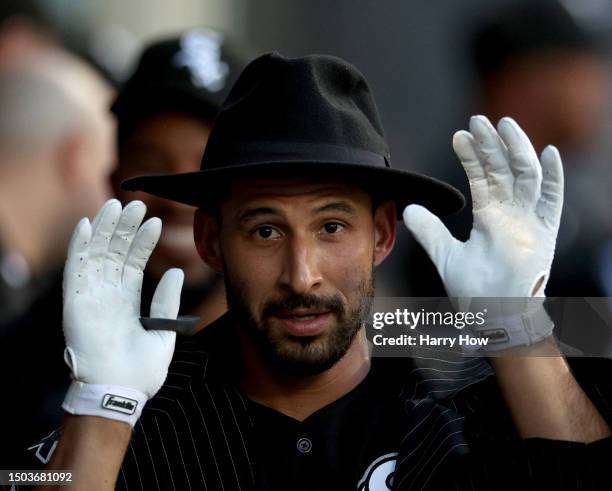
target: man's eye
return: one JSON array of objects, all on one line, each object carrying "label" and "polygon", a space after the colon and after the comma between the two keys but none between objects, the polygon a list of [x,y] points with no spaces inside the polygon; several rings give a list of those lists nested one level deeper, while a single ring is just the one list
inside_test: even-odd
[{"label": "man's eye", "polygon": [[341,224],[336,222],[328,222],[323,227],[326,233],[331,234],[335,234],[340,231],[344,229],[344,225]]},{"label": "man's eye", "polygon": [[270,226],[261,226],[263,227],[258,227],[255,231],[255,235],[263,239],[275,239],[279,237],[280,237],[280,235],[278,231],[272,227]]}]

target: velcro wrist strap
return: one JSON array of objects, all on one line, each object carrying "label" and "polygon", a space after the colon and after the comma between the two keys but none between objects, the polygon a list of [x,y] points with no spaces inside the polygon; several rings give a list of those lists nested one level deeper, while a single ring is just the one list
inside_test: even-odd
[{"label": "velcro wrist strap", "polygon": [[507,349],[532,345],[548,337],[552,334],[554,328],[554,324],[550,318],[543,305],[536,308],[530,309],[524,313],[500,318],[488,319],[485,326],[471,326],[472,336],[482,338],[488,338],[488,343],[480,349],[481,351],[488,352],[493,352]]},{"label": "velcro wrist strap", "polygon": [[69,414],[96,416],[128,423],[133,427],[140,416],[143,408],[148,399],[144,393],[135,389],[112,385],[89,384],[73,381],[68,390],[62,406]]}]

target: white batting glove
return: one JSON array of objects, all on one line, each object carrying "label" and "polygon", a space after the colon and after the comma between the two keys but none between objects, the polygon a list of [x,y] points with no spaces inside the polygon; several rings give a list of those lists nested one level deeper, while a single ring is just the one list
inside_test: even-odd
[{"label": "white batting glove", "polygon": [[469,131],[460,131],[454,134],[453,147],[468,176],[473,202],[473,227],[468,241],[461,242],[454,238],[438,218],[421,206],[411,205],[404,210],[404,222],[427,252],[438,270],[449,296],[463,299],[475,297],[516,297],[516,300],[487,301],[489,315],[483,329],[496,331],[488,332],[495,342],[487,348],[493,350],[529,345],[548,337],[552,331],[552,323],[543,310],[542,298],[529,300],[529,297],[543,297],[553,258],[563,202],[563,173],[560,155],[555,147],[549,145],[541,154],[541,164],[528,138],[512,118],[501,118],[496,131],[485,116],[475,116],[470,119]]},{"label": "white batting glove", "polygon": [[[66,342],[65,359],[71,369],[74,380],[63,404],[64,409],[73,414],[99,416],[126,422],[133,426],[138,418],[146,401],[156,393],[164,382],[174,349],[176,333],[169,330],[145,330],[139,321],[141,291],[144,267],[160,236],[162,222],[157,218],[151,218],[140,226],[146,211],[145,205],[139,201],[130,202],[123,210],[119,201],[110,199],[102,208],[91,225],[87,217],[80,221],[73,234],[64,271],[64,285],[63,327]],[[179,269],[171,269],[164,274],[155,292],[150,311],[151,317],[175,319],[178,313],[184,273]]]}]

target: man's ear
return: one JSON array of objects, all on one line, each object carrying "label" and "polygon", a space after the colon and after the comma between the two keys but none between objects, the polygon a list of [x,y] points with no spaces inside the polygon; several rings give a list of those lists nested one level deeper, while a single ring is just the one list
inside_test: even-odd
[{"label": "man's ear", "polygon": [[82,187],[83,177],[90,169],[85,168],[89,163],[87,158],[88,152],[87,144],[83,135],[76,133],[72,133],[63,137],[55,148],[55,156],[58,163],[58,169],[61,180],[64,186],[71,189]]},{"label": "man's ear", "polygon": [[204,262],[214,270],[219,273],[223,273],[223,260],[220,247],[220,226],[219,221],[216,217],[202,209],[198,209],[195,213],[194,218],[194,237],[197,251]]},{"label": "man's ear", "polygon": [[374,239],[374,265],[377,266],[382,263],[385,258],[389,255],[394,245],[396,238],[397,212],[394,201],[387,201],[379,205],[376,209],[374,215],[374,229],[375,234]]}]

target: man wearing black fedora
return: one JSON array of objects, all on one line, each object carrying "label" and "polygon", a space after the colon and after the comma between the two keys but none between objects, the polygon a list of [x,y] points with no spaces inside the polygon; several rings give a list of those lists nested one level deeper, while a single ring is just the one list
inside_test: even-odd
[{"label": "man wearing black fedora", "polygon": [[[84,218],[76,228],[65,268],[64,291],[65,358],[75,378],[63,404],[67,414],[58,446],[56,434],[34,448],[51,469],[71,469],[79,489],[358,489],[553,489],[577,483],[604,488],[605,460],[610,455],[611,385],[600,372],[572,371],[551,338],[552,326],[545,316],[528,310],[507,311],[483,357],[420,359],[370,358],[365,326],[373,294],[373,270],[391,251],[400,217],[429,253],[452,297],[542,298],[553,256],[562,203],[563,174],[557,150],[549,146],[538,160],[525,134],[512,119],[503,118],[496,129],[483,117],[473,117],[468,131],[457,132],[452,143],[469,177],[474,204],[474,228],[467,243],[455,241],[436,216],[455,212],[463,206],[463,197],[449,185],[419,174],[392,169],[378,114],[365,79],[355,68],[340,59],[319,55],[290,60],[272,52],[255,60],[244,70],[226,99],[211,132],[199,172],[137,177],[123,182],[124,189],[142,191],[197,207],[194,224],[195,244],[202,259],[225,277],[229,313],[174,350],[175,334],[189,323],[177,317],[182,279],[181,270],[167,270],[153,296],[149,317],[140,318],[141,273],[161,231],[161,222],[153,217],[140,226],[145,210],[143,203],[109,201],[92,223]],[[510,358],[495,355],[508,352],[530,355]]]}]

